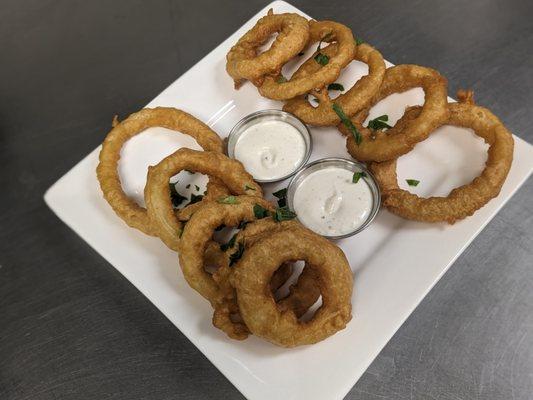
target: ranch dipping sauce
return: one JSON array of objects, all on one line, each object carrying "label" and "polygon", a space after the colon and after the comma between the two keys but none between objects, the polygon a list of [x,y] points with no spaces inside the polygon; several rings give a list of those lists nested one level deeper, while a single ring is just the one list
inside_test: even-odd
[{"label": "ranch dipping sauce", "polygon": [[325,237],[334,238],[346,237],[359,232],[370,223],[377,213],[379,206],[379,190],[371,175],[362,165],[349,160],[337,159],[324,159],[311,164],[295,176],[289,187],[288,194],[289,206],[296,212],[298,220],[308,228]]},{"label": "ranch dipping sauce", "polygon": [[257,182],[271,182],[285,179],[299,170],[309,158],[311,147],[311,138],[307,129],[304,124],[291,114],[276,110],[266,110],[247,116],[234,127],[228,139],[228,155],[240,161]]}]

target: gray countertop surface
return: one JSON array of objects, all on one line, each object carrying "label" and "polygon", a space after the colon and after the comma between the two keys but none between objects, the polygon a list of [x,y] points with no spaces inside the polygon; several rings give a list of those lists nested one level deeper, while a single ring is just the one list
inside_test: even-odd
[{"label": "gray countertop surface", "polygon": [[[0,399],[242,399],[241,395],[179,331],[121,275],[52,214],[41,199],[45,190],[103,140],[113,114],[126,115],[140,108],[226,38],[268,2],[260,1],[219,2],[211,1],[92,1],[4,0],[0,14],[0,187]],[[346,399],[533,399],[533,181],[531,177],[462,255],[390,341],[349,394]],[[357,35],[378,48],[391,63],[412,63],[435,67],[448,78],[450,94],[465,86],[475,89],[477,102],[492,109],[515,134],[533,143],[533,2],[520,0],[432,1],[328,1],[294,1],[294,5],[316,18],[337,20],[350,26]]]}]

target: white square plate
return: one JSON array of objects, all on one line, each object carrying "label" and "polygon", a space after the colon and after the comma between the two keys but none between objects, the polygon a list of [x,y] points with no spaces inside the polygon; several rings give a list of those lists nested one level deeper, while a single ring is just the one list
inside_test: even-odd
[{"label": "white square plate", "polygon": [[[177,256],[159,241],[127,227],[112,211],[102,197],[95,175],[99,148],[94,150],[47,191],[45,201],[57,215],[132,283],[187,336],[226,377],[249,399],[342,399],[395,332],[447,269],[527,178],[533,169],[533,147],[515,137],[514,162],[500,195],[471,217],[452,226],[411,222],[381,211],[374,223],[360,235],[337,242],[345,252],[355,273],[353,304],[354,317],[346,329],[319,344],[289,350],[276,347],[253,336],[242,342],[230,340],[220,331],[211,326],[212,311],[208,303],[187,286],[178,267]],[[222,136],[226,136],[237,121],[251,112],[268,108],[281,108],[281,103],[262,98],[250,83],[235,92],[231,79],[225,74],[225,56],[231,45],[272,7],[275,12],[301,12],[283,1],[276,1],[264,9],[154,99],[147,107],[173,106],[191,113],[211,126]],[[410,177],[422,181],[414,190],[420,194],[447,194],[450,188],[467,182],[480,172],[486,159],[485,144],[466,130],[444,127],[399,161],[400,182]],[[131,140],[124,148],[120,172],[127,192],[139,198],[144,185],[147,165],[154,164],[180,146],[197,147],[195,142],[181,134],[170,134],[165,129],[153,128]],[[330,155],[347,157],[343,138],[332,128],[313,129],[314,151],[310,161]],[[374,108],[371,117],[388,113],[393,122],[401,115],[406,104],[419,104],[424,100],[419,88],[400,95],[394,95]],[[367,72],[366,66],[353,61],[338,80],[347,85]],[[287,77],[301,60],[283,69]],[[265,187],[268,193],[286,183]]]}]

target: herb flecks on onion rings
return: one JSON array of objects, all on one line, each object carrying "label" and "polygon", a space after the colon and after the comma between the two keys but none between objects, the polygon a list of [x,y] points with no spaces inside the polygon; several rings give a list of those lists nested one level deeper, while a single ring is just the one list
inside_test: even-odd
[{"label": "herb flecks on onion rings", "polygon": [[[341,24],[331,21],[310,21],[310,32],[309,45],[319,41],[332,42],[336,42],[337,52],[329,58],[327,63],[323,65],[319,64],[321,68],[317,71],[297,77],[293,77],[287,81],[280,80],[275,76],[266,76],[263,82],[258,88],[261,95],[268,98],[276,100],[287,100],[306,93],[323,88],[337,79],[341,71],[346,65],[352,61],[356,50],[353,35],[349,28]],[[321,50],[312,56],[314,59]]]},{"label": "herb flecks on onion rings", "polygon": [[[205,124],[184,111],[172,108],[159,107],[152,109],[144,109],[132,114],[120,123],[115,116],[112,124],[113,128],[108,134],[103,142],[99,157],[100,162],[97,168],[97,175],[104,197],[118,216],[122,219],[131,227],[153,236],[157,236],[157,232],[152,225],[145,209],[127,196],[123,191],[118,170],[121,149],[126,141],[150,127],[162,127],[181,132],[194,138],[203,149],[207,151],[222,153],[223,149],[223,143],[218,135]],[[227,192],[221,182],[212,178],[208,184],[208,194],[220,195]],[[168,190],[168,179],[166,184]]]},{"label": "herb flecks on onion rings", "polygon": [[[513,152],[514,142],[511,134],[497,117],[485,108],[473,104],[472,94],[466,97],[458,96],[463,102],[449,104],[450,115],[441,125],[445,124],[472,129],[476,135],[482,138],[489,144],[488,157],[485,167],[481,174],[470,183],[454,189],[450,193],[447,197],[436,197],[422,198],[405,190],[399,188],[396,173],[396,160],[372,164],[371,169],[380,186],[384,206],[393,213],[408,219],[427,222],[447,222],[452,224],[471,215],[476,211],[498,195],[509,171],[513,158]],[[415,115],[421,113],[420,108],[414,108],[407,113]]]},{"label": "herb flecks on onion rings", "polygon": [[[273,343],[285,347],[293,347],[301,345],[312,344],[325,339],[345,327],[351,316],[352,274],[344,253],[336,246],[327,240],[303,228],[280,231],[262,238],[244,253],[231,278],[231,282],[236,289],[238,303],[242,318],[252,333]],[[280,311],[272,295],[266,288],[274,272],[286,261],[304,260],[315,271],[322,295],[322,305],[309,322],[299,322],[293,311]],[[257,265],[262,266],[258,270]]]},{"label": "herb flecks on onion rings", "polygon": [[[231,49],[227,55],[226,71],[234,80],[237,89],[244,80],[249,80],[257,85],[261,83],[263,76],[269,74],[278,75],[283,65],[302,50],[305,46],[309,37],[309,25],[307,19],[295,13],[273,14],[271,9],[268,14],[257,22],[255,26],[244,35]],[[266,42],[273,33],[279,33],[270,48],[263,53],[258,55],[258,48]]]},{"label": "herb flecks on onion rings", "polygon": [[[169,248],[178,251],[183,224],[176,216],[173,209],[168,184],[169,178],[184,170],[190,170],[218,178],[233,195],[247,194],[246,186],[254,188],[253,195],[262,196],[262,189],[246,171],[240,162],[229,158],[221,153],[205,152],[182,148],[167,157],[155,166],[149,167],[146,187],[144,193],[148,216],[156,233]],[[201,204],[196,209],[202,209]]]},{"label": "herb flecks on onion rings", "polygon": [[[310,105],[306,94],[287,101],[282,110],[292,113],[308,124],[318,126],[335,126],[341,122],[339,117],[332,108],[333,103],[338,104],[347,116],[351,117],[369,105],[373,98],[378,92],[384,76],[386,68],[383,58],[379,52],[369,45],[361,43],[357,48],[353,59],[368,64],[369,73],[357,81],[350,89],[333,100],[329,96],[328,91],[343,87],[339,85],[332,84],[311,93],[319,100],[316,108]],[[294,73],[292,80],[320,70],[320,66],[311,57]],[[337,51],[337,44],[335,43],[320,50],[324,54],[331,58]]]},{"label": "herb flecks on onion rings", "polygon": [[[375,161],[380,162],[394,159],[410,151],[419,142],[427,138],[430,133],[448,117],[447,98],[447,80],[436,71],[430,68],[408,64],[391,67],[387,69],[379,92],[374,98],[369,107],[355,115],[351,120],[363,137],[359,145],[343,123],[338,126],[339,130],[347,136],[346,145],[351,156],[360,161]],[[420,114],[417,118],[409,122],[401,131],[397,127],[393,127],[385,132],[377,131],[361,126],[369,114],[370,107],[391,94],[403,92],[416,87],[421,87],[425,95],[425,101]]]}]

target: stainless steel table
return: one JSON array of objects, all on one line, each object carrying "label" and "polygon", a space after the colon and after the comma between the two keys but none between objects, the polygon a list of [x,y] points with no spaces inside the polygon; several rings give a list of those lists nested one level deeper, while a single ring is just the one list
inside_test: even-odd
[{"label": "stainless steel table", "polygon": [[[220,2],[214,1],[87,1],[3,0],[0,11],[0,205],[0,399],[240,399],[241,395],[136,289],[46,209],[42,199],[43,191],[102,141],[113,114],[126,115],[137,110],[234,31],[267,2],[261,1]],[[389,343],[349,394],[348,399],[532,399],[533,391],[533,182],[531,178],[460,258]],[[478,102],[494,110],[515,134],[533,143],[533,2],[524,0],[430,1],[328,1],[294,1],[295,5],[316,18],[337,20],[351,26],[354,32],[377,47],[393,63],[414,63],[436,67],[450,80],[450,93],[461,87],[473,87]]]}]

